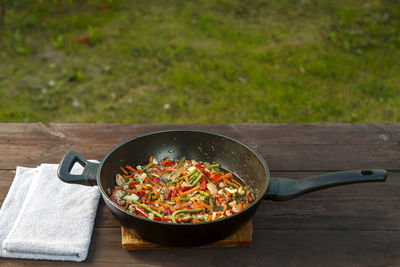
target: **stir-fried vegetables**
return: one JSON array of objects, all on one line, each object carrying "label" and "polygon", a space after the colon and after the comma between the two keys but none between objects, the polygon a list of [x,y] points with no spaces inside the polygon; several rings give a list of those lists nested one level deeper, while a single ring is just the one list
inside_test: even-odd
[{"label": "stir-fried vegetables", "polygon": [[110,198],[118,205],[132,213],[153,220],[176,223],[198,223],[211,221],[230,216],[243,210],[253,201],[254,197],[251,190],[232,174],[221,169],[219,164],[213,164],[200,161],[190,160],[183,158],[179,160],[165,159],[159,164],[151,155],[146,164],[133,167],[128,165],[120,167],[122,173],[115,174],[116,187],[109,191]]}]

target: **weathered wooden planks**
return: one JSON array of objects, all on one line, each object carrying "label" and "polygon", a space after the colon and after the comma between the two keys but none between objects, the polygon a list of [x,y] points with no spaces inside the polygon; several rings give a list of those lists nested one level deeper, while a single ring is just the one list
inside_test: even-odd
[{"label": "weathered wooden planks", "polygon": [[[66,124],[0,124],[0,205],[4,200],[14,176],[13,171],[17,165],[36,166],[43,162],[57,163],[69,149],[74,149],[86,157],[100,159],[113,147],[128,138],[155,130],[177,128],[194,128],[211,130],[232,136],[250,145],[262,155],[270,166],[272,176],[298,178],[334,170],[354,168],[384,168],[391,170],[385,183],[354,184],[311,193],[286,202],[263,201],[253,220],[253,239],[250,248],[189,248],[172,250],[140,251],[126,251],[121,248],[121,227],[101,200],[99,207],[88,258],[83,264],[100,266],[119,265],[144,265],[173,266],[188,265],[283,266],[400,266],[400,163],[400,124],[261,124],[253,125],[241,124],[219,125],[130,125]],[[0,265],[71,265],[71,263],[6,259],[0,258]]]},{"label": "weathered wooden planks", "polygon": [[[114,238],[120,234],[120,228],[95,228],[88,258],[80,265],[113,266],[137,265],[154,266],[399,266],[400,262],[399,249],[399,235],[390,231],[345,231],[335,230],[327,231],[315,230],[301,231],[279,230],[255,230],[253,234],[253,241],[251,247],[215,248],[185,248],[170,250],[155,250],[127,251],[121,248],[120,239]],[[0,258],[0,264],[16,265],[65,266],[72,266],[70,262],[33,261]]]},{"label": "weathered wooden planks", "polygon": [[0,169],[13,169],[16,165],[33,166],[39,162],[57,163],[66,152],[71,149],[75,150],[88,158],[102,159],[110,149],[124,140],[145,133],[156,130],[176,128],[189,128],[210,130],[229,135],[249,144],[264,157],[272,170],[336,170],[354,168],[384,168],[392,170],[400,170],[400,166],[397,160],[400,156],[400,131],[395,124],[301,124],[272,124],[250,125],[242,124],[220,125],[172,125],[168,124],[150,125],[68,124],[51,124],[47,126],[40,124],[0,124]]}]

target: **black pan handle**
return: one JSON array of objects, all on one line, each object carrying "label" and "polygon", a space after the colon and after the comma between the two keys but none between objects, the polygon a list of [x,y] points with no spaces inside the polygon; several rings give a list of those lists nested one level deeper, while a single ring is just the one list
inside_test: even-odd
[{"label": "black pan handle", "polygon": [[[59,166],[57,174],[60,179],[65,182],[70,183],[80,184],[87,185],[97,185],[96,176],[97,170],[100,164],[91,162],[88,161],[76,152],[70,150],[63,158]],[[78,175],[70,173],[73,166],[77,162],[84,167],[82,174]]]},{"label": "black pan handle", "polygon": [[352,170],[336,172],[313,176],[301,179],[279,178],[271,178],[269,186],[263,198],[278,201],[285,201],[310,192],[330,187],[354,183],[371,182],[385,182],[387,175],[387,171],[382,169],[368,169],[366,170]]}]

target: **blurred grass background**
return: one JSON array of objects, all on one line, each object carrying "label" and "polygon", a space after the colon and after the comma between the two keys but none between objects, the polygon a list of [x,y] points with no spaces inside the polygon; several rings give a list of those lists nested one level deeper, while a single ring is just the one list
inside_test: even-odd
[{"label": "blurred grass background", "polygon": [[192,1],[188,0],[110,1],[45,1],[1,0],[5,7],[4,24],[0,30],[0,122],[85,122],[130,123],[253,123],[276,122],[400,122],[400,6],[397,0],[369,0],[365,1],[345,0],[219,0]]}]

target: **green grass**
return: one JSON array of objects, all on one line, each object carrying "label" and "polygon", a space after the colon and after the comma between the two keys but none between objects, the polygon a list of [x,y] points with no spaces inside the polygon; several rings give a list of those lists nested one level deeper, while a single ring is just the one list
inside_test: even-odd
[{"label": "green grass", "polygon": [[232,123],[297,122],[400,122],[400,117],[400,9],[397,1],[306,0],[234,1],[191,1],[187,0],[129,1],[8,1],[6,5],[5,26],[0,32],[0,122],[102,122],[137,123]]}]

